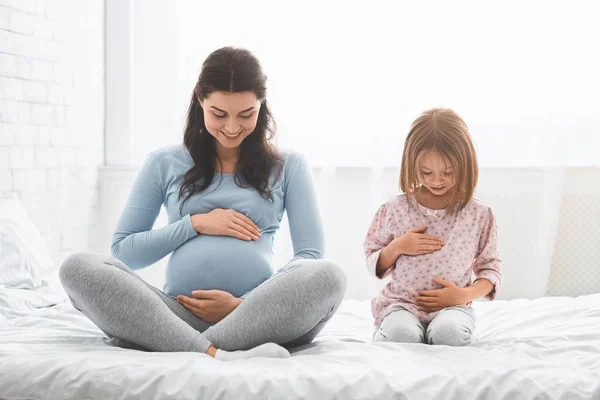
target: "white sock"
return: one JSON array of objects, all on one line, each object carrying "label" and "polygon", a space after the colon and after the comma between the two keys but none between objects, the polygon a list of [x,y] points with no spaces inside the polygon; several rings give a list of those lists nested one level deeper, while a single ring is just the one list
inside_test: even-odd
[{"label": "white sock", "polygon": [[248,350],[242,351],[236,351],[230,352],[218,349],[215,354],[215,359],[223,361],[231,361],[239,359],[246,359],[259,357],[274,358],[290,358],[290,353],[286,349],[274,343],[267,343]]}]

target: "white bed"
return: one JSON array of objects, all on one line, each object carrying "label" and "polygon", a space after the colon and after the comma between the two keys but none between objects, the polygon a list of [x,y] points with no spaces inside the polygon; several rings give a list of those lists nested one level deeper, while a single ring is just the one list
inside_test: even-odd
[{"label": "white bed", "polygon": [[40,398],[101,399],[220,399],[224,398],[299,399],[516,399],[600,399],[600,294],[573,298],[549,298],[475,303],[478,319],[475,344],[465,348],[436,347],[424,345],[371,344],[372,320],[367,302],[346,301],[314,344],[298,350],[287,360],[258,359],[228,363],[216,361],[204,355],[185,353],[148,353],[106,346],[101,332],[65,300],[64,294],[51,285],[31,290],[0,288],[0,399]]}]

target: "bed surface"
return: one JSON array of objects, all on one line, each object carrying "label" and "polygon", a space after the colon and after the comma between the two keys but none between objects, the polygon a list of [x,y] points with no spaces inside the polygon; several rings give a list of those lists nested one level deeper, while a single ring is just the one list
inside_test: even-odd
[{"label": "bed surface", "polygon": [[0,289],[0,398],[68,398],[157,399],[162,398],[197,399],[246,398],[275,399],[393,399],[407,398],[474,399],[600,399],[600,294],[573,298],[562,297],[475,303],[477,319],[475,344],[465,348],[411,344],[371,344],[372,320],[368,302],[346,300],[313,345],[298,349],[289,360],[254,359],[226,363],[214,360],[205,355],[189,353],[148,353],[106,346],[102,333],[66,301],[63,293],[51,285],[34,290]]}]

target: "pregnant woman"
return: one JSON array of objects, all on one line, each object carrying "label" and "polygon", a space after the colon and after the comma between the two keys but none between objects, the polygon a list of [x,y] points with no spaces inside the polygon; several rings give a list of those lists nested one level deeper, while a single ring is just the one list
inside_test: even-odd
[{"label": "pregnant woman", "polygon": [[[212,53],[204,62],[192,95],[182,144],[166,147],[149,154],[138,175],[113,236],[111,257],[79,252],[67,258],[60,268],[61,281],[74,306],[83,313],[119,346],[165,352],[187,351],[204,353],[221,360],[256,357],[289,357],[288,348],[310,343],[336,311],[345,294],[346,276],[339,267],[323,258],[324,234],[309,166],[301,154],[278,150],[271,142],[275,126],[266,98],[266,78],[257,59],[247,49],[223,48]],[[273,240],[285,211],[287,212],[295,256],[274,275],[272,266]],[[151,286],[132,271],[151,265],[170,254],[164,291]],[[166,208],[169,224],[159,229],[152,228],[162,206]]]}]

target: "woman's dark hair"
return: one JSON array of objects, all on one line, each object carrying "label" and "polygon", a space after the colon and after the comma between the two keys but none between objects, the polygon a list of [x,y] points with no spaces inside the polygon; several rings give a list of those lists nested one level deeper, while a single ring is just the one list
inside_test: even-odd
[{"label": "woman's dark hair", "polygon": [[264,199],[274,200],[269,186],[269,179],[274,167],[279,175],[282,165],[282,158],[277,149],[270,141],[275,136],[276,126],[266,99],[266,77],[257,58],[248,50],[231,47],[225,47],[212,52],[204,62],[197,82],[194,88],[189,107],[184,135],[184,143],[194,162],[194,166],[185,175],[179,193],[179,199],[185,198],[180,207],[180,212],[185,202],[192,196],[207,189],[213,181],[217,163],[220,163],[216,150],[215,139],[206,129],[203,110],[199,101],[206,99],[212,92],[219,91],[234,93],[245,92],[253,92],[261,103],[255,130],[240,144],[240,151],[235,171],[235,182],[239,187],[254,187]]}]

